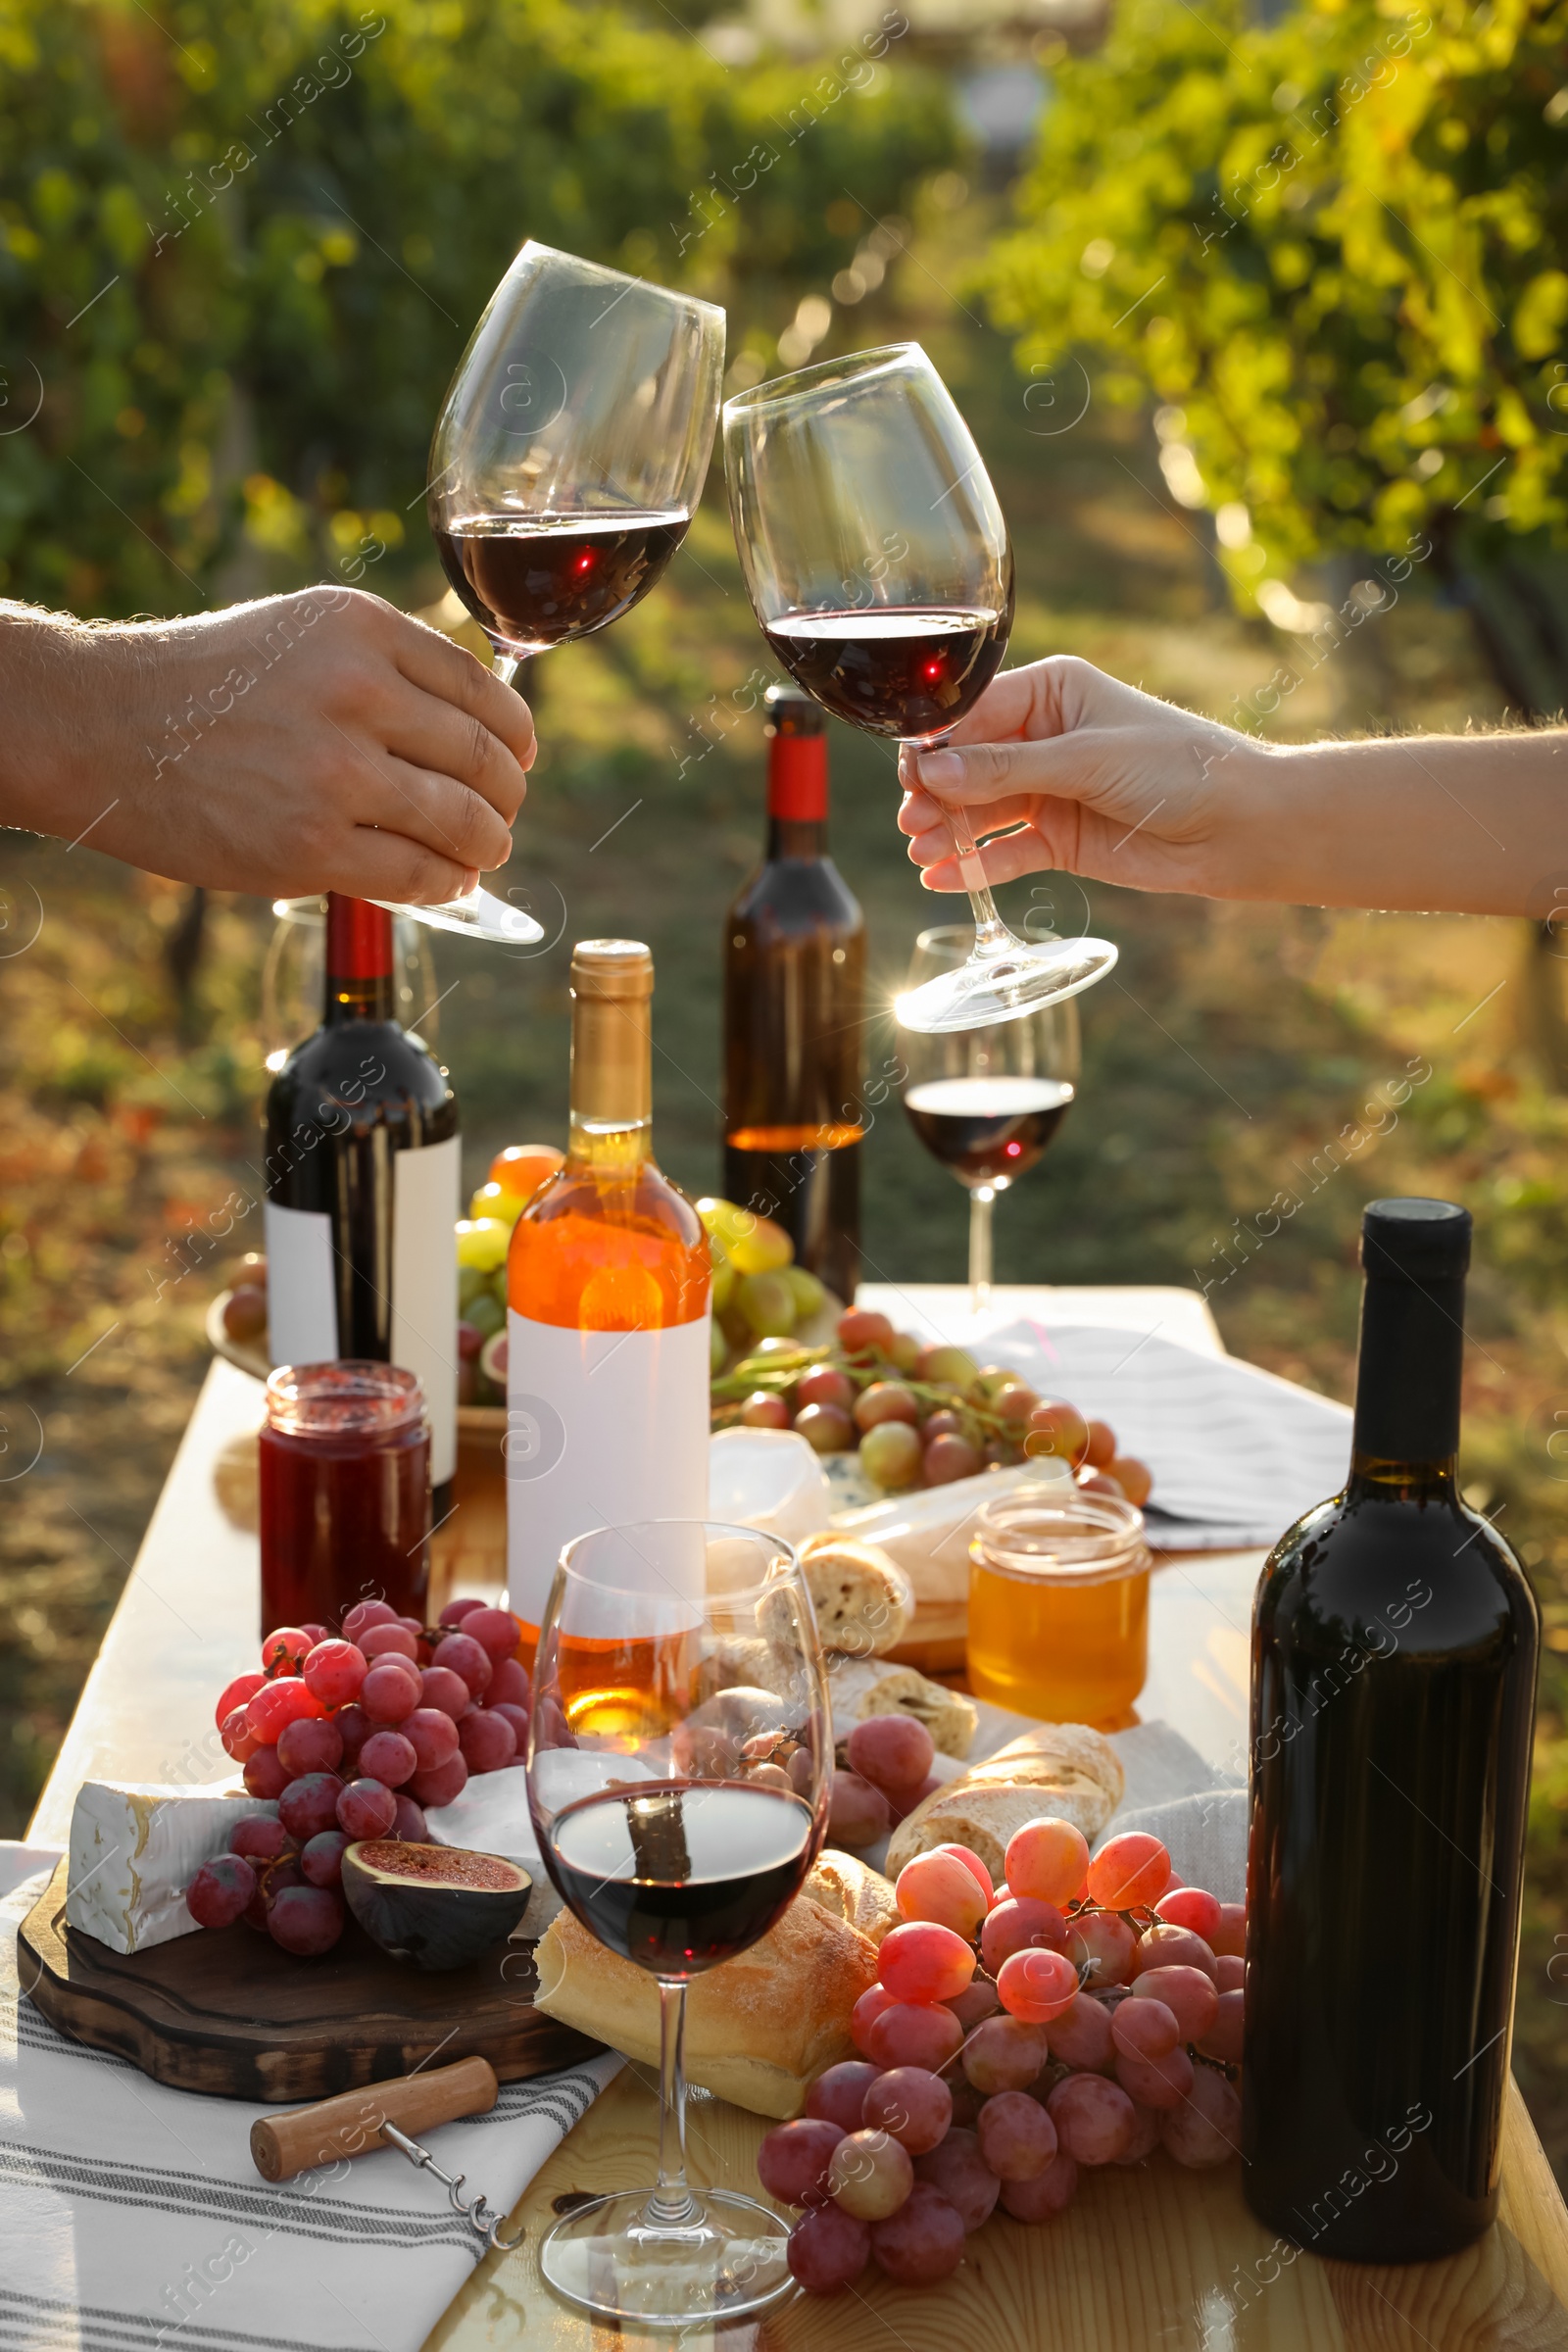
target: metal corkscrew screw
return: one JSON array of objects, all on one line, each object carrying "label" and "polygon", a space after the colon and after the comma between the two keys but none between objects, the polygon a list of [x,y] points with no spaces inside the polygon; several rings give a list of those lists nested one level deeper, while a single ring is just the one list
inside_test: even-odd
[{"label": "metal corkscrew screw", "polygon": [[436,2164],[429,2152],[391,2124],[382,2125],[382,2139],[396,2147],[418,2169],[427,2171],[446,2186],[452,2208],[465,2219],[486,2245],[500,2252],[510,2252],[522,2243],[527,2231],[521,2230],[510,2239],[501,2234],[506,2216],[491,2213],[483,2193],[470,2200],[465,2200],[459,2193],[466,2181],[466,2175],[452,2177]]}]

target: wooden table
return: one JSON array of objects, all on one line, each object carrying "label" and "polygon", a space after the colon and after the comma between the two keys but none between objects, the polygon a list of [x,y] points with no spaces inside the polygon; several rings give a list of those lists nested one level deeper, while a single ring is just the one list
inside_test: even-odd
[{"label": "wooden table", "polygon": [[[828,2301],[804,2298],[758,2322],[628,2340],[583,2321],[558,2303],[539,2278],[536,2247],[560,2198],[652,2180],[656,2124],[653,2083],[630,2067],[563,2143],[516,2209],[529,2236],[514,2254],[487,2257],[428,2341],[426,2352],[526,2345],[529,2352],[608,2352],[617,2340],[695,2352],[718,2333],[728,2352],[1562,2352],[1568,2345],[1568,2216],[1516,2089],[1508,2094],[1501,2219],[1476,2249],[1446,2263],[1402,2270],[1270,2259],[1271,2236],[1245,2210],[1236,2168],[1195,2176],[1157,2157],[1142,2172],[1086,2174],[1076,2203],[1054,2224],[1033,2230],[998,2216],[970,2240],[963,2269],[940,2289],[903,2290],[870,2273],[858,2290]],[[259,1560],[250,1516],[250,1443],[261,1416],[260,1384],[226,1363],[215,1361],[27,1836],[39,1845],[64,1845],[76,1787],[91,1776],[195,1783],[217,1777],[227,1765],[211,1721],[214,1693],[252,1660],[258,1628]],[[1151,1674],[1139,1711],[1171,1722],[1213,1763],[1234,1768],[1245,1755],[1250,1606],[1262,1552],[1188,1555],[1159,1569],[1151,1597]],[[997,1317],[1102,1321],[1219,1350],[1218,1334],[1196,1293],[1131,1288],[1116,1290],[1009,1290],[996,1296]],[[501,1500],[490,1464],[469,1451],[459,1464],[459,1512],[436,1540],[436,1598],[495,1583]],[[724,2102],[695,2093],[688,2126],[694,2179],[756,2190],[755,2150],[767,2125]],[[859,1299],[947,1338],[967,1338],[965,1294],[937,1286],[875,1286]]]}]

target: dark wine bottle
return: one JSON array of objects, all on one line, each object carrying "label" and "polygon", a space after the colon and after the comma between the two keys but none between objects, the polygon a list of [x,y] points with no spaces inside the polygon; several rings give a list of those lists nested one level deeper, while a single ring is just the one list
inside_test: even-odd
[{"label": "dark wine bottle", "polygon": [[457,1289],[454,1226],[461,1209],[458,1104],[446,1073],[395,1016],[392,916],[376,905],[333,895],[327,901],[323,1022],[292,1052],[272,1082],[267,1102],[266,1205],[270,1348],[273,1364],[318,1362],[344,1357],[390,1361],[418,1375],[429,1413],[434,1518],[443,1517],[456,1465]]},{"label": "dark wine bottle", "polygon": [[1297,1522],[1269,1556],[1254,1606],[1243,2138],[1245,2193],[1255,2214],[1287,2238],[1326,2257],[1391,2264],[1443,2258],[1477,2238],[1496,2214],[1502,2103],[1508,2077],[1539,1634],[1537,1605],[1511,1549],[1455,1488],[1469,1212],[1442,1201],[1376,1200],[1364,1211],[1362,1317],[1350,1472],[1345,1492]]},{"label": "dark wine bottle", "polygon": [[724,1191],[727,1198],[782,1224],[794,1239],[797,1260],[848,1302],[858,1281],[860,1154],[864,1131],[862,1008],[865,940],[861,910],[827,853],[827,764],[823,713],[810,698],[785,687],[768,691],[767,844],[763,861],[733,902],[726,919],[724,955]]}]

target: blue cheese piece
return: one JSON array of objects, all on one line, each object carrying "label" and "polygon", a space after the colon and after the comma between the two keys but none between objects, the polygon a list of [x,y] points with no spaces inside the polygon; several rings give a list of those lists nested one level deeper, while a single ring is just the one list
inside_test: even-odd
[{"label": "blue cheese piece", "polygon": [[224,1850],[234,1827],[249,1815],[276,1815],[278,1806],[237,1791],[89,1781],[77,1792],[70,1836],[66,1917],[69,1925],[88,1933],[119,1953],[132,1953],[197,1930],[184,1893],[203,1861]]}]

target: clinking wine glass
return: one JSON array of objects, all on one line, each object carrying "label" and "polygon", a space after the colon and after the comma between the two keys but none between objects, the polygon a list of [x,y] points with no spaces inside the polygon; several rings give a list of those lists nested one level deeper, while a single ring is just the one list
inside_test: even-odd
[{"label": "clinking wine glass", "polygon": [[[511,684],[521,660],[595,633],[627,612],[656,585],[687,531],[706,475],[716,424],[723,365],[724,314],[716,307],[530,241],[523,246],[490,300],[452,379],[436,425],[429,463],[428,518],[447,578],[496,649],[495,673]],[[533,917],[477,888],[439,906],[385,903],[428,924],[514,944],[536,943],[545,933]]]},{"label": "clinking wine glass", "polygon": [[[1077,1004],[1056,1000],[1016,1018],[964,1031],[911,1032],[901,1039],[901,1054],[909,1071],[903,1093],[904,1109],[923,1146],[966,1187],[970,1198],[969,1275],[971,1312],[977,1320],[989,1309],[992,1286],[992,1219],[995,1199],[1034,1166],[1054,1138],[1075,1097],[1081,1059]],[[921,932],[911,961],[908,984],[912,993],[962,966],[971,942],[965,926],[947,925]]]},{"label": "clinking wine glass", "polygon": [[[530,1807],[545,1867],[561,1897],[591,1936],[659,1984],[662,2106],[657,2182],[596,2198],[556,2223],[539,2248],[543,2275],[564,2296],[602,2319],[655,2326],[711,2323],[760,2310],[789,2288],[786,2223],[758,2201],[731,2190],[694,2190],[685,2177],[683,2034],[686,1984],[764,1936],[797,1893],[824,1838],[833,1749],[822,1651],[802,1569],[787,1544],[748,1528],[680,1520],[594,1530],[564,1547],[540,1630],[527,1761]],[[770,1645],[772,1690],[746,1686],[729,1658],[757,1654],[760,1638]]]},{"label": "clinking wine glass", "polygon": [[[924,751],[937,745],[973,709],[1002,663],[1013,615],[1013,564],[1002,511],[967,427],[923,349],[906,343],[854,355],[762,383],[724,404],[725,470],[734,530],[749,595],[770,648],[800,685],[827,709],[864,730]],[[1039,1005],[1078,993],[1111,970],[1118,951],[1106,941],[1020,940],[998,914],[964,809],[954,804],[948,814],[975,923],[970,955],[898,1001],[898,1019],[909,1030],[938,1034],[1018,1019]]]}]

